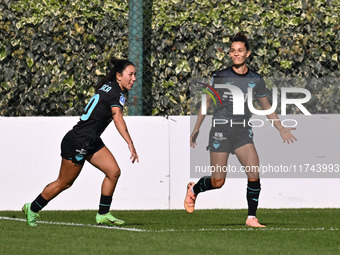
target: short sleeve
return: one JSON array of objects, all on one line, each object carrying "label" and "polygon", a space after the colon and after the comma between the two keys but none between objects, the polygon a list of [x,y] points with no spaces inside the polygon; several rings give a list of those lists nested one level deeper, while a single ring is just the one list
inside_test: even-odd
[{"label": "short sleeve", "polygon": [[119,108],[123,109],[125,102],[125,98],[123,94],[121,93],[117,93],[118,92],[114,93],[111,93],[108,99],[109,101],[110,108],[115,107],[121,107]]},{"label": "short sleeve", "polygon": [[254,90],[256,97],[260,97],[259,98],[267,96],[267,91],[264,79],[261,77],[260,76],[258,83],[256,85]]},{"label": "short sleeve", "polygon": [[216,88],[215,85],[219,83],[221,81],[221,77],[216,73],[214,73],[211,78],[210,85],[211,87],[215,89]]}]

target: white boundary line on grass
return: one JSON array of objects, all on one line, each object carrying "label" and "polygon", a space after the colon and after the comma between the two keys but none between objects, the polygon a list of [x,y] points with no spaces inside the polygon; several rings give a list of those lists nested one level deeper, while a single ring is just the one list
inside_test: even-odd
[{"label": "white boundary line on grass", "polygon": [[[86,227],[101,228],[118,230],[122,230],[136,232],[158,232],[156,233],[165,232],[195,232],[218,231],[224,232],[229,231],[253,231],[257,230],[264,231],[336,231],[340,230],[336,227],[324,228],[325,227],[315,228],[282,228],[278,227],[256,228],[245,227],[243,228],[232,228],[210,229],[206,228],[198,229],[175,229],[153,230],[149,230],[134,228],[118,227],[98,225],[84,224],[73,223],[59,222],[37,221],[37,223],[44,224],[56,225],[71,226]],[[26,219],[18,218],[13,218],[0,216],[0,220],[9,220],[26,222]]]},{"label": "white boundary line on grass", "polygon": [[245,227],[243,228],[231,228],[211,229],[205,229],[207,228],[199,229],[188,229],[176,230],[172,229],[158,230],[152,231],[155,232],[194,232],[219,231],[223,232],[230,231],[247,231],[245,232],[252,231],[337,231],[340,229],[331,227],[332,228],[323,228],[325,227],[317,228],[285,228],[273,227],[259,228]]},{"label": "white boundary line on grass", "polygon": [[[134,228],[119,227],[98,225],[84,224],[73,223],[59,222],[38,221],[37,221],[37,223],[44,224],[56,225],[73,226],[85,227],[102,228],[112,229],[129,231],[138,232],[148,232],[148,230],[146,230]],[[6,220],[10,220],[26,222],[26,219],[16,218],[4,217],[0,216],[0,219]]]}]

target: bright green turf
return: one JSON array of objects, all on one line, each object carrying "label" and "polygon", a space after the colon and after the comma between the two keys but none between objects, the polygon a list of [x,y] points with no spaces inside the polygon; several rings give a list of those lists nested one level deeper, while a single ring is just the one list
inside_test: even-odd
[{"label": "bright green turf", "polygon": [[[246,210],[197,210],[191,215],[182,210],[126,211],[112,211],[113,216],[126,221],[125,228],[148,230],[150,232],[132,232],[124,230],[97,228],[78,226],[51,225],[41,223],[35,228],[27,226],[25,222],[0,219],[0,255],[15,254],[93,254],[97,255],[104,254],[220,254],[314,254],[340,254],[340,209],[289,209],[279,210],[259,209],[258,214],[260,222],[267,225],[267,229],[256,229],[244,227]],[[53,222],[63,222],[95,225],[96,211],[41,211],[39,220]],[[23,218],[23,213],[16,211],[1,211],[0,217]],[[205,232],[201,229],[211,229]]]}]

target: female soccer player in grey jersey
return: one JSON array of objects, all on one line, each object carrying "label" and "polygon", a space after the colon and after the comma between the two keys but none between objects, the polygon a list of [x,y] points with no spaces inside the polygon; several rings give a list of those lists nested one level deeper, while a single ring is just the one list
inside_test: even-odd
[{"label": "female soccer player in grey jersey", "polygon": [[47,203],[63,191],[71,186],[81,171],[86,160],[105,174],[101,189],[101,194],[99,210],[96,216],[96,221],[98,224],[113,225],[123,225],[125,221],[115,218],[109,211],[113,195],[120,173],[120,169],[115,158],[109,150],[104,144],[100,137],[103,132],[112,120],[120,134],[127,143],[131,154],[130,158],[133,163],[139,159],[125,122],[123,118],[123,107],[125,102],[125,98],[123,92],[131,89],[136,79],[135,74],[135,66],[129,61],[124,59],[120,60],[113,58],[111,62],[113,66],[108,74],[97,84],[95,93],[85,108],[83,113],[79,121],[64,137],[61,144],[61,155],[62,159],[60,171],[57,180],[47,185],[39,196],[31,203],[27,203],[22,208],[26,216],[27,224],[31,226],[36,226],[36,221],[39,215],[38,212],[47,205]]},{"label": "female soccer player in grey jersey", "polygon": [[[258,168],[259,166],[259,159],[253,141],[253,133],[251,127],[247,124],[251,114],[245,99],[244,113],[239,115],[233,115],[233,95],[230,90],[217,84],[226,84],[235,86],[237,90],[241,90],[243,94],[247,96],[248,87],[252,88],[261,105],[264,110],[270,109],[271,107],[266,94],[265,84],[261,76],[247,68],[246,60],[250,55],[249,44],[246,36],[242,33],[237,33],[232,40],[229,54],[233,62],[233,66],[215,73],[213,76],[211,87],[217,92],[222,103],[215,108],[213,115],[213,121],[216,125],[212,126],[209,137],[209,144],[207,148],[210,152],[210,158],[211,166],[215,169],[226,169],[228,158],[230,153],[235,154],[243,167],[247,170],[248,184],[247,191],[248,213],[248,217],[246,221],[246,225],[252,227],[266,227],[259,223],[256,217],[256,212],[258,204],[258,200],[261,188]],[[195,202],[198,194],[205,191],[220,188],[224,185],[226,176],[226,171],[214,171],[211,176],[202,177],[197,183],[190,182],[187,186],[187,192],[184,204],[186,211],[190,213],[194,211]],[[273,123],[278,130],[284,142],[290,143],[297,139],[291,133],[292,128],[287,128],[283,127],[275,112],[266,116],[273,121]],[[195,147],[198,133],[205,116],[200,110],[195,126],[190,139],[190,146]],[[212,99],[208,96],[206,107],[209,108]]]}]

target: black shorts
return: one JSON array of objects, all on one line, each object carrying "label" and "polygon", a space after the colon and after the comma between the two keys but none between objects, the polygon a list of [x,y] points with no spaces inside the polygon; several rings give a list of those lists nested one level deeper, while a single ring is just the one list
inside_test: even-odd
[{"label": "black shorts", "polygon": [[244,126],[236,125],[232,127],[226,124],[224,125],[217,125],[211,128],[209,135],[209,144],[206,149],[212,152],[223,152],[234,153],[235,150],[240,147],[247,144],[253,144],[253,135],[252,128],[248,126]]},{"label": "black shorts", "polygon": [[64,159],[71,160],[72,162],[76,164],[83,165],[85,162],[85,157],[93,154],[103,148],[105,145],[101,139],[98,139],[95,143],[91,144],[91,147],[84,147],[81,142],[77,141],[76,137],[72,131],[69,131],[64,137],[61,143],[61,155]]}]

